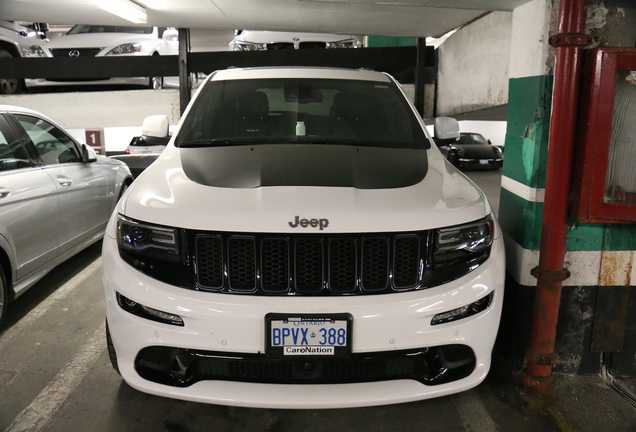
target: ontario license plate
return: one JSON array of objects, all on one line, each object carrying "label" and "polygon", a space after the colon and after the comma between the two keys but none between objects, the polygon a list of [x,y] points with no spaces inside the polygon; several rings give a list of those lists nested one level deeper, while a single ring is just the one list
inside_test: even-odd
[{"label": "ontario license plate", "polygon": [[291,358],[298,356],[342,357],[351,354],[351,338],[352,316],[348,314],[325,314],[321,315],[307,314],[267,314],[266,319],[266,354],[270,357],[283,358]]}]

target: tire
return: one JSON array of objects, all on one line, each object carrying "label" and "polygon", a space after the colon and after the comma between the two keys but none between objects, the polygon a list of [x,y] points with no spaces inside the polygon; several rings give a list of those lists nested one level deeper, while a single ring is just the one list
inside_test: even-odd
[{"label": "tire", "polygon": [[159,90],[163,88],[163,77],[150,77],[149,80],[148,88],[151,89],[155,90]]},{"label": "tire", "polygon": [[[18,94],[22,92],[23,86],[23,80],[15,78],[11,79],[0,78],[0,94]],[[13,58],[13,55],[7,51],[0,49],[0,58]]]},{"label": "tire", "polygon": [[[163,88],[163,77],[149,77],[148,89],[157,90],[159,90]],[[152,56],[157,56],[160,54],[155,52]]]},{"label": "tire", "polygon": [[118,201],[119,201],[129,187],[130,185],[126,180],[123,184],[118,197]]},{"label": "tire", "polygon": [[8,288],[5,275],[2,267],[0,265],[0,329],[2,326],[3,322],[6,315],[7,306],[8,302]]},{"label": "tire", "polygon": [[108,323],[106,323],[106,338],[107,346],[109,357],[111,364],[115,370],[119,375],[121,375],[119,370],[118,363],[115,350],[109,330]]}]

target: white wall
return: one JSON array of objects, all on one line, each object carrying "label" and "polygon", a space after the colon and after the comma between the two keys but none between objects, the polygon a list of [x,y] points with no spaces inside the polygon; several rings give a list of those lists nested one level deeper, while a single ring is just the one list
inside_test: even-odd
[{"label": "white wall", "polygon": [[554,49],[550,47],[546,40],[551,33],[551,22],[556,23],[557,19],[551,15],[559,8],[552,8],[551,0],[534,0],[513,10],[510,58],[510,78],[519,78],[551,74],[554,64]]},{"label": "white wall", "polygon": [[512,12],[494,12],[460,29],[448,38],[439,48],[437,116],[447,116],[507,104],[510,56],[510,45],[512,25]]}]

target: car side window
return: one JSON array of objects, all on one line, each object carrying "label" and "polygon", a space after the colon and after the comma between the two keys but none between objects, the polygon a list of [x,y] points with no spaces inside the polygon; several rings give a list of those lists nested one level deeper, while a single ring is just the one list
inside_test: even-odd
[{"label": "car side window", "polygon": [[0,115],[0,171],[6,171],[33,166],[23,145],[18,138],[13,132],[6,118]]},{"label": "car side window", "polygon": [[45,165],[51,165],[65,163],[81,162],[82,160],[77,147],[72,139],[58,128],[46,121],[36,117],[25,115],[14,115],[25,130],[35,147],[37,154]]}]

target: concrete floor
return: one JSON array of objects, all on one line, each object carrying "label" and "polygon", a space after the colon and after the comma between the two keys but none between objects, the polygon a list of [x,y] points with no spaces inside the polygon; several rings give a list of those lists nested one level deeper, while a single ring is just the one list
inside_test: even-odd
[{"label": "concrete floor", "polygon": [[[522,398],[518,388],[499,378],[496,370],[477,388],[460,394],[419,402],[379,407],[335,410],[279,410],[235,408],[186,402],[158,397],[138,392],[124,383],[109,363],[105,342],[100,250],[98,243],[61,265],[10,306],[6,324],[0,336],[0,431],[164,431],[181,432],[204,431],[270,431],[274,432],[309,431],[456,431],[487,432],[496,431],[535,432],[569,430],[560,426],[542,409]],[[498,204],[500,172],[479,172],[469,174]],[[606,429],[616,431],[633,431],[627,421],[623,419],[626,429]],[[630,416],[630,407],[619,415]]]}]

